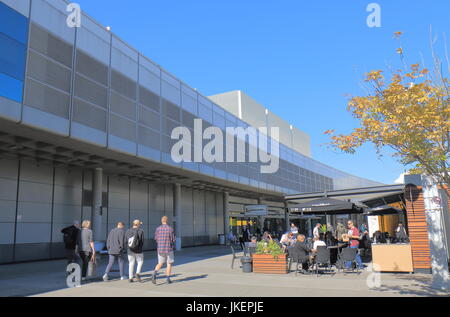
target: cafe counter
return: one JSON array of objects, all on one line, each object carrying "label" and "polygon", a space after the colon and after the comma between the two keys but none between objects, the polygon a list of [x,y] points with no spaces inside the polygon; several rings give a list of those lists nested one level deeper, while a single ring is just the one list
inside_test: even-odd
[{"label": "cafe counter", "polygon": [[381,272],[413,272],[412,253],[410,244],[372,244],[372,252],[373,270]]}]

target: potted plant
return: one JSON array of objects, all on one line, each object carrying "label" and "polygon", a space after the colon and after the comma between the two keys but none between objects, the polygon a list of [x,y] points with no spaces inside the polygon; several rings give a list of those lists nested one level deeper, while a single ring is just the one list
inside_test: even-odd
[{"label": "potted plant", "polygon": [[256,252],[253,256],[253,272],[257,273],[280,274],[287,274],[287,260],[286,255],[282,249],[275,241],[272,240],[268,242],[262,241],[257,243]]},{"label": "potted plant", "polygon": [[319,228],[319,232],[325,234],[327,233],[327,225],[325,224],[321,225]]}]

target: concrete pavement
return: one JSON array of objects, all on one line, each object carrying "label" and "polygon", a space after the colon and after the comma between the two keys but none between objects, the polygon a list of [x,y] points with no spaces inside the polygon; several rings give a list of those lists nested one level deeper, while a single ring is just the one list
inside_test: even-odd
[{"label": "concrete pavement", "polygon": [[[162,269],[156,286],[150,282],[151,273],[156,263],[156,252],[146,252],[142,283],[131,283],[119,280],[118,266],[116,264],[108,282],[100,281],[106,265],[106,256],[101,260],[97,272],[98,278],[92,280],[78,288],[68,288],[65,284],[65,260],[6,265],[0,266],[0,296],[41,296],[70,297],[74,296],[151,297],[161,296],[166,297],[218,296],[235,297],[312,296],[448,296],[449,293],[439,292],[431,289],[431,275],[413,274],[394,274],[382,273],[380,276],[381,286],[370,289],[366,280],[373,280],[370,271],[359,274],[339,274],[315,277],[315,275],[309,276],[291,274],[281,275],[271,275],[251,273],[243,273],[237,260],[233,271],[231,267],[231,255],[228,249],[222,246],[209,246],[205,247],[187,248],[175,253],[176,263],[173,270],[173,283],[167,286]],[[127,273],[127,262],[124,268]]]}]

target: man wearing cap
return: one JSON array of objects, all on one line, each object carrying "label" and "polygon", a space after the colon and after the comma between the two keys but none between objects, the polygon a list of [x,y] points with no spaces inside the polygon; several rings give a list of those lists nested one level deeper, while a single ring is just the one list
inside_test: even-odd
[{"label": "man wearing cap", "polygon": [[132,228],[128,229],[126,233],[126,239],[128,243],[128,250],[127,252],[129,264],[129,283],[133,282],[134,274],[134,268],[136,261],[137,263],[136,278],[140,283],[141,281],[140,275],[143,264],[144,258],[143,252],[144,238],[144,232],[141,228],[142,222],[137,219],[132,222]]},{"label": "man wearing cap", "polygon": [[158,271],[162,267],[164,263],[167,263],[166,276],[166,280],[167,284],[172,283],[170,279],[171,269],[172,265],[174,262],[174,255],[173,248],[174,250],[175,237],[173,229],[167,224],[168,218],[165,216],[161,218],[162,225],[157,228],[155,232],[155,239],[157,244],[158,262],[157,266],[155,268],[154,273],[152,276],[152,283],[156,285],[156,278]]}]

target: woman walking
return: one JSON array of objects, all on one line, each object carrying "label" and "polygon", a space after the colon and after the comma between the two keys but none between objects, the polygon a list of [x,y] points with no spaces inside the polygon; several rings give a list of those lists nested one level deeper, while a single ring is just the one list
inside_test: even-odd
[{"label": "woman walking", "polygon": [[80,257],[82,261],[82,281],[86,280],[86,277],[89,261],[95,262],[95,249],[93,239],[93,233],[91,229],[90,230],[91,222],[88,220],[84,220],[82,223],[82,229],[78,235],[78,239],[77,243]]}]

